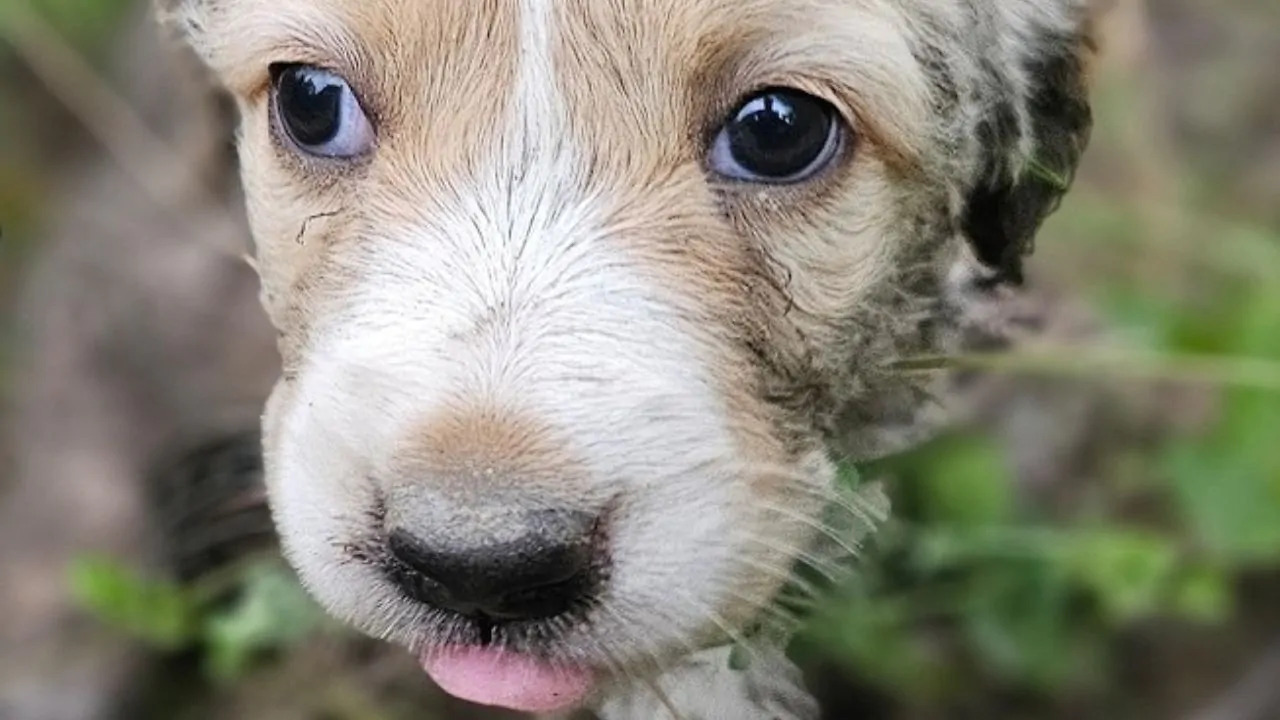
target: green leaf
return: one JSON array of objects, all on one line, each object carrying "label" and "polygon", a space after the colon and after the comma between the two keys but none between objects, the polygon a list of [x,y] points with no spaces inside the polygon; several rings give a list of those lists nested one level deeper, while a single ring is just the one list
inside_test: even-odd
[{"label": "green leaf", "polygon": [[913,632],[912,614],[900,598],[871,598],[851,597],[823,618],[813,631],[814,639],[837,659],[871,680],[917,698],[924,698],[939,693],[947,669],[944,659],[932,653],[926,644],[920,642]]},{"label": "green leaf", "polygon": [[1224,560],[1247,564],[1266,563],[1280,560],[1280,453],[1276,452],[1276,429],[1280,427],[1280,398],[1267,394],[1240,391],[1227,395],[1224,420],[1211,437],[1201,440],[1181,439],[1167,448],[1162,462],[1171,479],[1177,506],[1200,542],[1209,550]]},{"label": "green leaf", "polygon": [[1091,593],[1108,619],[1118,624],[1155,614],[1162,610],[1164,599],[1178,567],[1178,551],[1172,541],[1158,535],[1137,530],[1121,528],[1101,528],[1078,534],[1073,545],[1069,566],[1076,580]]},{"label": "green leaf", "polygon": [[1280,358],[1280,288],[1277,283],[1250,285],[1252,291],[1247,297],[1247,301],[1233,308],[1237,327],[1235,351],[1242,355],[1269,358]]},{"label": "green leaf", "polygon": [[286,647],[306,638],[322,623],[323,615],[290,571],[276,563],[264,563],[247,568],[242,592],[230,607],[208,618],[204,632],[209,651],[208,660],[210,673],[218,680],[234,680],[244,673],[258,654]]},{"label": "green leaf", "polygon": [[847,461],[841,461],[836,463],[837,475],[837,481],[840,486],[851,489],[857,489],[862,483],[860,471],[854,463]]},{"label": "green leaf", "polygon": [[923,521],[971,527],[991,526],[1004,523],[1012,518],[1014,507],[1012,474],[1002,450],[993,442],[984,438],[965,435],[956,435],[940,439],[921,452],[918,464],[913,467]]},{"label": "green leaf", "polygon": [[1190,567],[1178,580],[1172,592],[1173,611],[1189,620],[1206,623],[1215,624],[1227,621],[1230,617],[1234,599],[1229,573],[1220,567]]},{"label": "green leaf", "polygon": [[71,572],[71,586],[75,598],[82,606],[108,624],[162,650],[172,651],[185,648],[197,639],[198,609],[194,601],[182,587],[174,583],[148,578],[113,560],[104,558],[84,558],[74,563]]},{"label": "green leaf", "polygon": [[1029,174],[1057,190],[1066,192],[1070,186],[1070,181],[1067,176],[1054,170],[1041,161],[1035,158],[1029,158],[1026,162],[1026,169]]},{"label": "green leaf", "polygon": [[1024,562],[983,568],[971,581],[966,593],[966,604],[961,617],[966,635],[987,667],[1006,680],[1050,688],[1070,677],[1075,663],[1070,651],[1072,632],[1079,632],[1069,611],[1070,587],[1062,570],[1044,563]]}]

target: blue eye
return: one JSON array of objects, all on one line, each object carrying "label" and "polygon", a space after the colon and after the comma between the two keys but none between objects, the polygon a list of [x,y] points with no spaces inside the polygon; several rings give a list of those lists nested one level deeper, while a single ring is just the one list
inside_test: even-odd
[{"label": "blue eye", "polygon": [[358,99],[346,80],[329,71],[306,65],[283,65],[273,68],[275,102],[279,122],[292,142],[303,152],[316,156],[336,158],[350,158],[364,154],[372,147],[374,139],[373,129]]},{"label": "blue eye", "polygon": [[748,98],[721,128],[712,144],[708,162],[711,169],[722,176],[737,180],[778,184],[799,182],[810,178],[829,165],[838,154],[844,129],[836,111],[830,104],[811,95],[793,89],[771,89]]}]

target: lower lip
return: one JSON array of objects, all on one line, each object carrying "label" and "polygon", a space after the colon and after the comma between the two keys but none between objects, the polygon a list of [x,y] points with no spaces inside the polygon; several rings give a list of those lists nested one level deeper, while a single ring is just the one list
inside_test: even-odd
[{"label": "lower lip", "polygon": [[504,649],[466,646],[453,646],[426,650],[419,659],[427,674],[446,692],[460,699],[479,704],[530,713],[544,713],[580,708],[587,699],[595,684],[594,674],[585,669],[555,666],[543,660]]}]

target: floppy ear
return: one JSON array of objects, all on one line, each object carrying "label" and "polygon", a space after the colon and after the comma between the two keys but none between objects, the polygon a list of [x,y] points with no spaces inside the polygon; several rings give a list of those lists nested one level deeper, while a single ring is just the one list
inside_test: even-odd
[{"label": "floppy ear", "polygon": [[1086,67],[1094,50],[1087,3],[1076,0],[1001,0],[993,4],[994,40],[981,50],[992,93],[975,131],[983,156],[963,210],[962,227],[980,261],[997,271],[995,281],[1022,282],[1021,260],[1031,251],[1033,239],[1046,217],[1054,211],[1071,183],[1091,130],[1092,118],[1087,93]]}]

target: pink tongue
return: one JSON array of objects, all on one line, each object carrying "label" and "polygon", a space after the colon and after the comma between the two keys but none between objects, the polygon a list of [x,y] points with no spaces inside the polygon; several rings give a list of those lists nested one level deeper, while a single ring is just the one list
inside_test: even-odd
[{"label": "pink tongue", "polygon": [[468,647],[452,647],[425,652],[420,658],[424,670],[442,689],[458,698],[482,705],[502,707],[523,712],[538,713],[567,709],[580,704],[591,690],[594,681],[591,673],[585,670],[554,668],[544,662],[527,656],[495,649]]}]

